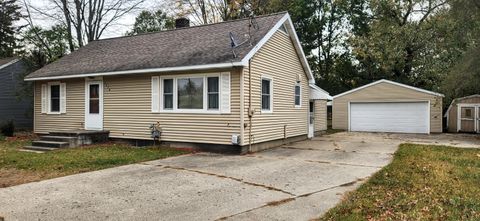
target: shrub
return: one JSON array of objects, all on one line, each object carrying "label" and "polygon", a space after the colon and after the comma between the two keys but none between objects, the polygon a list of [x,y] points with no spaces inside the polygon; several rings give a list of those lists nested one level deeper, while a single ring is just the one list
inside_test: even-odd
[{"label": "shrub", "polygon": [[4,123],[0,126],[0,133],[4,135],[5,136],[10,137],[14,135],[14,132],[15,128],[14,124],[12,120],[10,120]]}]

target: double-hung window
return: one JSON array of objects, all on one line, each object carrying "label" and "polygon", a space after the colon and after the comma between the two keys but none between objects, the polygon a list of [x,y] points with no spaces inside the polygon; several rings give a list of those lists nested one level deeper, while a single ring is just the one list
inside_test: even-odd
[{"label": "double-hung window", "polygon": [[[224,73],[184,75],[160,77],[160,110],[156,111],[165,112],[194,113],[230,113],[230,73],[226,72]],[[156,100],[152,89],[152,107],[156,107]],[[156,81],[152,79],[153,88],[158,87],[154,85]],[[154,108],[152,108],[153,112],[156,112]]]},{"label": "double-hung window", "polygon": [[60,84],[52,84],[54,85],[50,85],[50,108],[50,112],[53,113],[59,113],[60,111]]},{"label": "double-hung window", "polygon": [[295,85],[294,94],[295,92],[294,99],[295,107],[301,107],[301,87],[300,83],[298,83]]},{"label": "double-hung window", "polygon": [[165,109],[169,109],[169,110],[173,109],[173,102],[174,84],[173,86],[174,80],[172,79],[163,79],[163,108]]},{"label": "double-hung window", "polygon": [[273,91],[272,83],[272,79],[266,77],[262,77],[261,82],[261,111],[267,113],[272,111],[273,101],[272,97]]},{"label": "double-hung window", "polygon": [[50,82],[41,85],[41,113],[46,114],[57,114],[66,113],[66,83],[56,82]]},{"label": "double-hung window", "polygon": [[219,108],[219,100],[220,96],[219,85],[219,77],[208,77],[207,80],[207,97],[208,109],[211,110],[218,110]]}]

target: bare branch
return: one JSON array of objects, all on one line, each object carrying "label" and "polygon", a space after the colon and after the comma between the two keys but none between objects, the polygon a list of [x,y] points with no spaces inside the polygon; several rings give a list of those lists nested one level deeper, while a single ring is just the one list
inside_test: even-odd
[{"label": "bare branch", "polygon": [[50,48],[49,46],[40,35],[40,34],[37,29],[36,29],[31,17],[31,16],[28,4],[27,4],[26,0],[23,0],[25,8],[27,13],[27,17],[26,21],[27,21],[31,29],[34,33],[37,38],[38,41],[45,47],[47,51],[47,54],[50,58],[52,53]]},{"label": "bare branch", "polygon": [[423,23],[429,16],[432,13],[437,9],[447,4],[447,1],[440,2],[439,4],[435,5],[432,6],[432,1],[436,1],[434,0],[429,0],[428,7],[426,11],[426,12],[421,19],[420,18],[419,24]]}]

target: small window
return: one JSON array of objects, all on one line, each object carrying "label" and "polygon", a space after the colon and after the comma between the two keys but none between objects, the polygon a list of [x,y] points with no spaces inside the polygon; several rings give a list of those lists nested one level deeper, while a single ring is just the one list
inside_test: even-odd
[{"label": "small window", "polygon": [[100,108],[99,110],[100,105],[99,104],[100,100],[99,95],[99,84],[90,84],[89,89],[90,96],[89,101],[89,113],[92,114],[99,114]]},{"label": "small window", "polygon": [[285,26],[286,25],[281,25],[279,29],[279,30],[288,35],[288,32]]},{"label": "small window", "polygon": [[472,107],[462,107],[461,110],[461,118],[465,120],[473,120],[473,114],[474,108]]},{"label": "small window", "polygon": [[262,111],[271,111],[271,106],[272,100],[271,96],[272,90],[271,80],[270,79],[262,78],[261,89],[261,103]]},{"label": "small window", "polygon": [[472,116],[472,110],[470,109],[466,109],[465,112],[465,117],[467,118],[471,118]]},{"label": "small window", "polygon": [[60,112],[60,85],[51,85],[50,88],[50,112]]},{"label": "small window", "polygon": [[163,82],[163,108],[166,109],[173,109],[173,79],[164,79]]},{"label": "small window", "polygon": [[178,94],[177,92],[178,100],[178,109],[203,109],[203,87],[204,77],[198,78],[179,78],[177,81],[177,86]]},{"label": "small window", "polygon": [[301,86],[298,82],[295,86],[295,93],[294,102],[296,107],[300,107],[301,105]]},{"label": "small window", "polygon": [[207,90],[208,88],[207,95],[208,105],[208,109],[219,109],[219,77],[208,77],[207,80]]}]

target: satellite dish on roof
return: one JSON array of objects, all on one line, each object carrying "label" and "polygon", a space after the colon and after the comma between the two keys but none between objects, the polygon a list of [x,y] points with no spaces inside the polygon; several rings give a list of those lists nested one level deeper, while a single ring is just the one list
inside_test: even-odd
[{"label": "satellite dish on roof", "polygon": [[238,45],[232,32],[229,32],[229,35],[231,43],[231,47],[234,48],[238,47]]},{"label": "satellite dish on roof", "polygon": [[[248,46],[252,46],[252,38],[253,40],[252,31],[252,27],[254,32],[258,30],[259,28],[259,26],[257,22],[254,14],[253,11],[251,11],[249,16],[248,17],[248,33],[245,34],[246,39],[243,42],[239,43],[236,41],[235,36],[232,32],[229,32],[229,36],[232,50],[234,58],[238,57],[237,56],[235,52],[235,49],[247,43],[250,45]],[[243,4],[242,9],[244,12],[245,10],[244,5]],[[247,1],[248,0],[244,1],[247,2]]]}]

